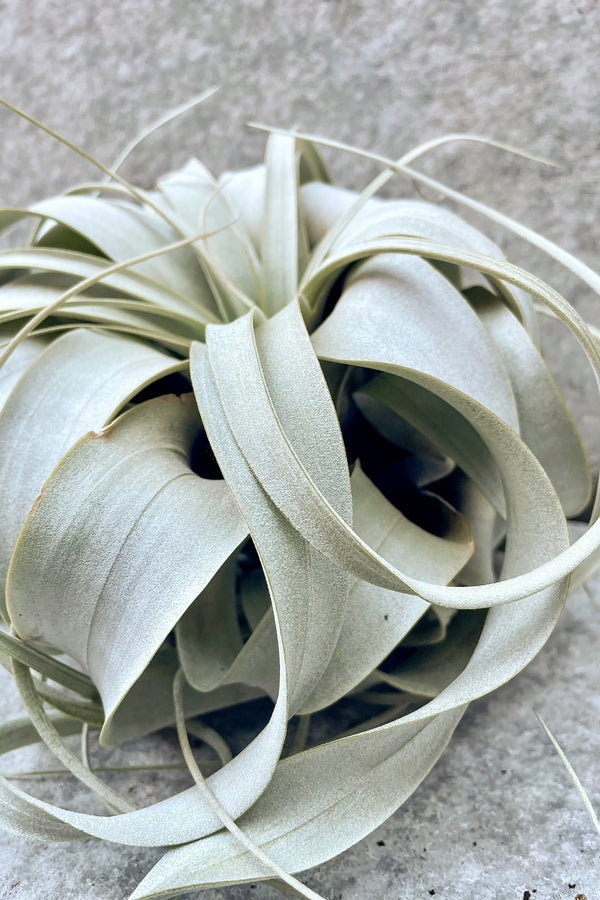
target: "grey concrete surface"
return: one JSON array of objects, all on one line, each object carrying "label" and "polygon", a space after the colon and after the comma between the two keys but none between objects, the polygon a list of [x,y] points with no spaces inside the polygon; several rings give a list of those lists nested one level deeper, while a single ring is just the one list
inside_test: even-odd
[{"label": "grey concrete surface", "polygon": [[[369,0],[238,0],[216,4],[186,0],[0,0],[0,95],[24,107],[107,162],[147,121],[212,84],[221,91],[208,105],[153,137],[128,165],[127,174],[143,185],[195,153],[215,171],[256,162],[263,150],[263,137],[244,126],[250,120],[304,128],[392,155],[444,132],[469,131],[504,140],[552,158],[560,167],[552,170],[482,147],[457,144],[425,160],[422,168],[533,226],[595,267],[598,263],[600,147],[598,73],[600,46],[600,6],[591,0],[464,0],[398,2]],[[590,900],[600,897],[600,845],[558,759],[545,740],[530,710],[535,704],[558,734],[598,808],[599,803],[598,609],[577,594],[548,647],[526,673],[488,699],[472,705],[447,753],[421,788],[393,819],[352,851],[308,876],[311,884],[329,897],[393,900],[521,899],[530,890],[532,900],[562,900],[582,893]],[[16,900],[119,900],[129,892],[159,854],[96,844],[45,846],[2,835],[0,847],[0,896]],[[25,204],[94,175],[90,166],[7,112],[0,111],[0,194],[2,204]],[[597,465],[599,459],[598,406],[589,374],[560,329],[548,329],[545,347]],[[488,233],[501,242],[515,261],[525,263],[562,290],[589,319],[600,326],[597,297],[541,254],[491,226]],[[365,184],[374,168],[348,155],[326,154],[336,178],[349,186]],[[206,898],[278,897],[270,888],[206,891]],[[412,186],[398,179],[393,191],[412,194]],[[174,751],[168,742],[154,746],[154,756]],[[0,699],[4,709],[13,704],[8,686]],[[140,793],[160,790],[153,780]]]}]

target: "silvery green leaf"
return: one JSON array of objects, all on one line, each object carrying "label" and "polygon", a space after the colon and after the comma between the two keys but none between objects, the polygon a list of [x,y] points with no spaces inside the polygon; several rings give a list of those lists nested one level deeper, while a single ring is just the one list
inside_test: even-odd
[{"label": "silvery green leaf", "polygon": [[261,164],[256,166],[237,171],[225,171],[219,178],[219,183],[222,187],[222,192],[242,222],[251,240],[256,251],[260,252],[261,237],[264,211],[264,198],[266,175],[265,165]]},{"label": "silvery green leaf", "polygon": [[[188,464],[192,443],[200,426],[192,400],[166,397],[137,406],[102,431],[91,433],[76,444],[53,472],[19,536],[8,574],[7,599],[12,622],[22,639],[33,640],[42,634],[46,643],[77,660],[91,676],[102,697],[106,716],[103,739],[110,744],[111,716],[152,659],[175,624],[247,534],[227,485],[221,480],[207,480],[196,475]],[[174,529],[170,523],[175,518],[182,526]]]},{"label": "silvery green leaf", "polygon": [[271,135],[268,139],[265,158],[265,176],[264,209],[261,239],[261,255],[263,262],[264,290],[264,308],[268,315],[272,315],[295,299],[299,277],[305,265],[301,235],[303,224],[299,218],[298,201],[298,166],[296,158],[296,143],[294,137]]},{"label": "silvery green leaf", "polygon": [[[14,544],[27,514],[51,471],[68,449],[87,431],[100,428],[111,419],[128,400],[148,384],[159,378],[182,369],[180,361],[138,341],[79,329],[64,335],[36,357],[13,388],[0,414],[1,477],[0,482],[0,576],[4,583]],[[68,415],[75,407],[77,415]]]},{"label": "silvery green leaf", "polygon": [[[61,250],[33,247],[22,250],[0,250],[0,269],[10,270],[19,269],[26,270],[33,269],[51,273],[67,274],[77,279],[81,279],[97,276],[109,287],[124,293],[188,315],[194,312],[193,304],[165,286],[132,271],[122,271],[103,276],[104,270],[110,267],[109,261],[87,254]],[[200,321],[205,321],[205,310],[200,310]]]},{"label": "silvery green leaf", "polygon": [[506,516],[504,492],[501,476],[493,457],[481,436],[469,422],[447,402],[432,391],[410,381],[386,372],[377,375],[355,394],[355,399],[358,406],[369,421],[380,420],[379,408],[382,407],[395,415],[397,422],[386,420],[387,434],[399,431],[403,423],[407,423],[420,432],[437,451],[453,460],[473,481],[501,516]]},{"label": "silvery green leaf", "polygon": [[[352,507],[348,470],[338,422],[321,372],[313,353],[297,307],[293,304],[262,325],[256,335],[257,351],[261,353],[265,376],[269,381],[272,400],[279,419],[292,436],[298,453],[342,515],[351,521]],[[340,630],[349,586],[348,580],[319,554],[314,552],[285,522],[278,525],[282,541],[285,534],[290,547],[297,546],[298,569],[296,579],[292,578],[293,569],[286,564],[285,589],[290,590],[291,584],[306,585],[307,591],[304,610],[298,597],[280,623],[281,628],[291,628],[288,647],[285,634],[282,639],[286,650],[286,661],[293,683],[298,679],[296,702],[302,693],[314,687],[327,665]],[[228,347],[234,347],[239,322],[226,326],[216,327],[207,332],[208,355],[222,401],[226,389],[224,378],[228,366],[233,363]],[[265,496],[265,510],[258,519],[246,499],[238,501],[247,520],[255,543],[260,542],[259,554],[265,559],[278,547],[275,531],[269,547],[261,541],[262,529],[268,520],[266,510],[272,506]],[[289,386],[300,374],[307,389],[292,392]],[[239,449],[236,469],[248,468]],[[247,402],[239,386],[236,390],[238,403]],[[307,403],[314,414],[314,424],[306,414]],[[263,492],[256,483],[252,489],[257,498]],[[194,361],[197,357],[192,354],[192,377],[196,388]],[[309,640],[312,647],[310,660],[305,649]],[[219,463],[223,466],[213,438],[211,438]],[[258,523],[258,530],[250,524],[249,515]],[[317,591],[316,584],[323,579],[323,588]],[[301,664],[301,670],[295,675],[296,664]],[[301,575],[302,568],[309,574]]]},{"label": "silvery green leaf", "polygon": [[[300,871],[315,865],[346,849],[381,823],[411,794],[444,750],[463,712],[462,708],[423,724],[418,723],[398,731],[392,725],[351,738],[334,741],[281,762],[268,788],[257,803],[238,823],[247,835],[286,871]],[[181,891],[228,884],[243,883],[269,877],[271,873],[226,831],[205,840],[170,851],[155,866],[130,896],[129,900],[172,897]],[[317,791],[306,788],[318,783],[322,787]]]},{"label": "silvery green leaf", "polygon": [[[330,664],[317,688],[305,703],[302,711],[307,712],[326,707],[356,687],[401,641],[430,606],[416,595],[402,594],[380,588],[357,579],[352,585],[343,626]],[[473,551],[470,530],[465,520],[455,522],[453,531],[444,538],[433,536],[412,523],[387,501],[357,465],[352,475],[352,485],[355,527],[358,534],[397,566],[418,577],[446,584],[462,569]]]},{"label": "silvery green leaf", "polygon": [[[441,588],[410,578],[387,563],[355,533],[325,498],[303,467],[274,411],[254,340],[251,319],[247,317],[229,326],[230,348],[215,358],[219,365],[221,395],[229,423],[246,458],[269,495],[299,532],[318,550],[328,556],[341,568],[367,581],[396,590],[413,591],[441,605],[476,607],[505,601],[505,595],[515,600],[548,585],[542,582],[531,591],[524,576],[502,586],[484,586],[477,588]],[[509,500],[515,509],[527,509],[526,519],[531,521],[533,514],[530,509],[532,502],[541,523],[552,522],[564,534],[564,515],[542,469],[515,432],[486,408],[444,382],[392,363],[398,331],[391,317],[386,329],[377,329],[376,345],[372,344],[367,325],[360,332],[335,329],[335,310],[320,331],[316,350],[327,359],[373,366],[410,374],[410,379],[430,386],[446,398],[482,432],[502,471]],[[384,354],[390,353],[389,361],[367,361],[363,355],[376,347]],[[515,513],[514,526],[524,528],[524,519]],[[538,560],[546,562],[544,548],[538,547]],[[332,349],[337,344],[346,348],[342,356]],[[528,577],[536,584],[537,572]],[[386,340],[381,341],[380,330],[385,332]]]},{"label": "silvery green leaf", "polygon": [[[13,355],[0,370],[0,412],[12,389],[31,362],[45,349],[48,343],[48,338],[38,337],[21,344]],[[16,332],[14,327],[1,327],[0,332],[0,341],[3,342],[13,337]]]},{"label": "silvery green leaf", "polygon": [[[30,208],[32,213],[59,222],[82,235],[106,256],[115,261],[124,260],[177,241],[178,233],[153,213],[130,204],[108,203],[99,198],[80,196],[58,196],[38,203]],[[177,251],[140,264],[134,271],[138,271],[150,279],[177,293],[189,302],[214,310],[214,302],[199,265],[190,248],[182,248]]]},{"label": "silvery green leaf", "polygon": [[[12,104],[1,102],[96,166],[108,179],[22,209],[0,209],[0,229],[30,217],[38,223],[28,247],[0,252],[0,519],[0,567],[6,574],[12,633],[0,633],[0,664],[11,670],[35,731],[18,720],[0,728],[0,753],[41,739],[63,764],[104,801],[109,816],[78,813],[41,801],[0,777],[0,822],[24,835],[63,840],[95,837],[135,846],[174,846],[133,893],[134,900],[276,876],[308,898],[319,896],[289,875],[340,853],[385,819],[415,789],[443,750],[467,704],[514,677],[541,649],[558,620],[568,588],[588,576],[600,554],[600,488],[588,527],[570,543],[566,517],[584,509],[590,494],[589,466],[575,427],[537,347],[537,309],[561,320],[576,337],[600,380],[598,335],[557,291],[507,258],[486,236],[437,203],[375,198],[397,170],[436,188],[541,247],[600,293],[600,276],[541,236],[410,168],[413,160],[453,139],[478,140],[474,135],[449,135],[412,149],[397,161],[366,153],[385,169],[359,193],[332,187],[314,138],[294,132],[270,135],[265,165],[214,179],[197,159],[144,192]],[[136,811],[87,765],[87,727],[101,727],[102,742],[113,745],[174,722],[195,787]],[[270,713],[235,757],[210,723],[185,720],[220,709],[235,723],[238,705],[260,697]],[[314,720],[357,700],[365,718],[323,740]],[[186,729],[216,749],[222,766],[205,779],[193,756]],[[84,722],[81,759],[62,739]],[[170,385],[183,391],[190,376],[195,396],[164,396]]]},{"label": "silvery green leaf", "polygon": [[218,308],[220,303],[225,304],[224,311],[232,315],[240,315],[247,311],[247,307],[261,298],[261,264],[242,223],[236,221],[235,213],[223,195],[220,187],[207,170],[198,160],[192,158],[184,168],[159,180],[157,200],[161,208],[169,210],[190,234],[195,234],[199,231],[214,233],[195,245],[205,275],[212,289]]},{"label": "silvery green leaf", "polygon": [[[135,407],[103,432],[85,437],[67,455],[47,484],[42,499],[29,517],[13,558],[9,580],[9,605],[18,630],[31,635],[42,627],[48,642],[78,659],[89,670],[102,695],[107,716],[103,732],[107,743],[118,709],[181,615],[247,533],[226,483],[202,479],[191,471],[187,458],[193,437],[200,426],[193,400],[165,397]],[[180,843],[213,830],[220,823],[193,790],[142,810],[108,819],[61,810],[30,798],[4,782],[1,794],[11,809],[12,822],[30,822],[32,805],[40,812],[34,834],[44,835],[61,822],[84,833],[132,844]],[[258,796],[272,772],[267,746],[274,744],[278,758],[286,721],[277,713],[260,737],[213,777],[223,800],[236,816]],[[185,526],[180,529],[169,528],[169,514],[181,519],[190,515],[199,538]],[[77,608],[77,627],[67,628],[66,611]],[[84,549],[102,566],[81,564]],[[67,515],[54,506],[57,498],[71,508]],[[178,559],[178,566],[165,566],[158,550],[169,560]],[[53,588],[48,578],[51,571],[61,572]],[[129,716],[144,713],[135,705],[129,704]],[[122,600],[116,605],[109,600],[114,590]],[[73,603],[74,596],[87,599],[87,605]],[[62,561],[57,571],[51,562],[60,556]],[[119,530],[107,525],[120,520]],[[173,599],[167,606],[164,602],[165,593]],[[130,481],[134,465],[139,475]],[[167,669],[168,689],[173,677]]]},{"label": "silvery green leaf", "polygon": [[[311,242],[322,245],[317,247],[311,261],[310,272],[314,271],[327,255],[335,249],[352,246],[365,240],[379,238],[393,233],[423,237],[460,247],[472,249],[502,259],[504,254],[487,236],[448,210],[438,205],[415,200],[387,201],[372,197],[352,216],[352,211],[359,199],[359,194],[331,185],[315,182],[302,186],[301,193],[302,206]],[[502,285],[502,291],[505,299],[521,317],[529,332],[536,338],[538,330],[532,301],[528,294],[518,288]]]},{"label": "silvery green leaf", "polygon": [[544,467],[555,487],[568,517],[577,514],[589,502],[591,491],[591,475],[585,450],[575,425],[556,384],[544,361],[524,329],[498,298],[482,287],[467,290],[466,296],[489,331],[501,354],[510,377],[519,417],[521,435]]}]

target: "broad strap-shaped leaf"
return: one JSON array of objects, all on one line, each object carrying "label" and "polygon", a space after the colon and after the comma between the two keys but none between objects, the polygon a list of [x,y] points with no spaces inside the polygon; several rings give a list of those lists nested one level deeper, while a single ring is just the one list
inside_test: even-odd
[{"label": "broad strap-shaped leaf", "polygon": [[62,336],[35,358],[14,387],[0,414],[0,579],[3,587],[13,547],[26,515],[51,471],[68,449],[88,430],[102,428],[130,398],[156,379],[182,369],[182,362],[138,341],[96,332],[79,329]]},{"label": "broad strap-shaped leaf", "polygon": [[[304,705],[302,712],[311,712],[331,704],[349,692],[373,671],[404,637],[429,608],[429,603],[414,595],[397,593],[357,580],[352,585],[344,623],[332,660],[319,685]],[[457,516],[451,532],[442,539],[430,534],[408,520],[379,492],[357,464],[352,475],[352,482],[355,528],[363,539],[399,568],[416,577],[446,585],[464,566],[473,551],[473,545],[467,521]]]},{"label": "broad strap-shaped leaf", "polygon": [[110,718],[123,698],[137,680],[176,623],[247,534],[246,528],[225,482],[200,478],[191,469],[188,456],[200,425],[193,400],[189,398],[159,398],[132,409],[104,431],[86,436],[64,457],[47,482],[17,541],[7,583],[7,600],[12,621],[23,639],[32,641],[42,634],[46,643],[78,660],[91,676],[102,697],[107,718],[103,738],[110,743]]},{"label": "broad strap-shaped leaf", "polygon": [[[149,209],[143,209],[130,203],[106,202],[102,198],[80,196],[58,196],[38,203],[30,208],[32,213],[57,221],[82,235],[108,257],[116,262],[125,260],[176,242],[180,236],[176,231]],[[140,264],[133,270],[177,293],[191,305],[196,305],[215,311],[214,300],[193,252],[188,246]]]},{"label": "broad strap-shaped leaf", "polygon": [[237,171],[225,171],[218,179],[224,196],[239,218],[252,242],[256,252],[260,253],[262,227],[264,211],[264,198],[266,178],[266,169],[264,163],[257,166]]},{"label": "broad strap-shaped leaf", "polygon": [[[235,656],[228,659],[224,653],[228,648],[231,638],[226,636],[214,638],[215,647],[207,660],[202,661],[192,651],[192,644],[179,643],[182,667],[189,684],[197,690],[209,690],[209,697],[241,686],[257,695],[267,695],[275,702],[279,695],[280,682],[278,637],[270,605],[268,611]],[[177,629],[180,635],[186,625],[183,621]],[[270,592],[266,589],[266,601],[270,603]],[[197,602],[199,608],[203,602],[201,597]],[[294,710],[297,704],[295,697]]]},{"label": "broad strap-shaped leaf", "polygon": [[470,478],[461,473],[455,473],[449,496],[450,502],[460,505],[461,512],[470,524],[474,547],[473,553],[457,579],[458,583],[474,585],[490,583],[495,580],[494,561],[494,554],[497,547],[505,533],[505,522],[498,515],[483,493]]},{"label": "broad strap-shaped leaf", "polygon": [[[23,633],[34,638],[40,628],[47,629],[47,638],[88,666],[104,700],[107,716],[103,739],[110,744],[112,727],[122,700],[132,719],[144,714],[129,698],[137,693],[137,680],[181,615],[248,532],[226,482],[205,480],[192,473],[188,459],[192,440],[200,425],[193,398],[160,397],[132,409],[102,433],[85,436],[54,471],[20,538],[9,577],[9,601],[14,619]],[[13,826],[43,837],[64,829],[69,836],[79,833],[128,844],[149,845],[185,842],[221,827],[219,819],[196,791],[191,789],[145,809],[107,818],[65,811],[31,798],[6,782],[0,782],[0,795]],[[236,818],[253,803],[267,784],[281,751],[287,719],[286,669],[283,662],[279,699],[269,725],[230,763],[210,777],[210,786],[224,806]],[[158,690],[170,689],[177,661],[174,653],[161,663],[163,677],[156,671]],[[236,702],[235,692],[229,691],[229,702]],[[151,698],[146,691],[142,696],[146,705]]]},{"label": "broad strap-shaped leaf", "polygon": [[[459,709],[424,724],[419,723],[403,730],[401,734],[388,727],[324,745],[282,761],[266,791],[253,807],[238,823],[248,837],[286,871],[300,871],[316,865],[347,849],[378,826],[407,799],[430,770],[445,748],[464,710]],[[205,840],[172,850],[161,859],[130,896],[129,900],[172,897],[180,892],[225,884],[240,883],[272,877],[272,873],[229,833],[222,832]]]},{"label": "broad strap-shaped leaf", "polygon": [[[341,229],[340,222],[344,222],[361,195],[329,184],[313,183],[302,186],[301,194],[302,207],[311,242],[317,244],[320,240],[328,246],[327,253],[361,242],[368,238],[376,238],[392,234],[401,234],[423,237],[459,247],[467,248],[501,259],[505,258],[501,250],[484,234],[442,206],[416,200],[382,200],[372,196]],[[534,307],[530,296],[521,289],[503,284],[501,288],[504,298],[519,316],[535,341],[538,331]],[[324,258],[318,247],[309,270],[312,272]],[[335,234],[333,239],[328,232]]]},{"label": "broad strap-shaped leaf", "polygon": [[[385,254],[363,263],[347,283],[342,296],[334,311],[335,325],[325,322],[320,330],[334,328],[344,332],[354,331],[358,342],[377,333],[381,339],[380,362],[390,360],[444,382],[482,404],[518,431],[518,418],[513,393],[507,371],[492,340],[460,293],[426,262],[417,258]],[[391,332],[388,325],[392,320],[399,324]]]},{"label": "broad strap-shaped leaf", "polygon": [[547,366],[525,330],[500,300],[484,288],[479,287],[466,290],[466,296],[489,331],[504,360],[511,382],[519,416],[520,431],[524,440],[543,465],[556,489],[567,516],[576,515],[588,503],[591,492],[591,478],[588,460],[579,434],[557,386]]},{"label": "broad strap-shaped leaf", "polygon": [[[387,563],[355,533],[324,497],[318,486],[307,473],[286,436],[284,427],[275,414],[257,351],[252,324],[249,318],[230,325],[231,342],[214,363],[219,366],[221,394],[228,419],[237,440],[254,472],[273,500],[299,532],[316,548],[342,568],[360,578],[393,590],[412,591],[429,600],[445,606],[482,607],[532,593],[530,588],[506,584],[476,588],[443,588],[410,578]],[[335,328],[336,312],[343,298],[318,334],[327,326],[326,341],[317,343],[317,349],[324,358],[342,361],[333,349],[336,340],[348,349],[343,362],[384,367],[432,387],[469,419],[485,438],[503,472],[508,499],[516,511],[514,519],[520,529],[536,531],[553,523],[564,533],[564,517],[555,494],[547,489],[548,481],[539,464],[514,431],[487,409],[443,382],[391,363],[370,362],[360,359],[362,353],[377,356],[380,345],[379,332],[373,332],[376,343],[370,345],[368,327],[349,333]],[[539,562],[553,561],[551,555],[539,547]],[[398,332],[391,317],[384,332],[390,335]],[[240,395],[240,384],[244,384],[244,392]]]},{"label": "broad strap-shaped leaf", "polygon": [[192,158],[184,168],[160,179],[157,185],[156,200],[161,207],[169,211],[190,235],[202,231],[211,235],[194,245],[201,265],[221,313],[223,304],[228,315],[241,315],[247,311],[249,304],[259,301],[261,293],[261,264],[242,223],[236,221],[236,215],[223,195],[220,187],[207,170],[198,160]]},{"label": "broad strap-shaped leaf", "polygon": [[296,153],[296,141],[292,136],[273,135],[268,137],[265,159],[265,179],[264,208],[261,241],[261,254],[263,262],[264,292],[264,302],[267,315],[272,315],[295,300],[299,280],[306,263],[307,240],[302,233],[303,223],[299,218],[298,201],[298,165]]},{"label": "broad strap-shaped leaf", "polygon": [[322,156],[315,143],[309,140],[296,137],[296,149],[299,154],[300,158],[298,177],[299,185],[315,181],[322,182],[327,184],[331,183],[331,177],[327,166]]},{"label": "broad strap-shaped leaf", "polygon": [[[172,687],[174,677],[181,663],[176,648],[167,643],[163,644],[147,667],[114,712],[110,725],[110,730],[113,742],[119,744],[173,724],[174,718]],[[244,683],[237,682],[218,687],[208,692],[198,692],[186,683],[184,688],[185,717],[201,716],[217,710],[233,707],[264,696],[265,691]]]},{"label": "broad strap-shaped leaf", "polygon": [[[281,311],[277,316],[261,325],[256,337],[276,414],[290,433],[300,456],[341,515],[351,522],[352,506],[349,476],[339,424],[320,368],[315,358],[298,309],[295,303]],[[263,544],[262,521],[257,512],[236,494],[255,541],[260,543],[263,567],[269,569],[269,578],[274,577],[269,566],[283,578],[281,593],[298,592],[301,584],[305,607],[298,596],[281,620],[281,629],[290,628],[290,635],[283,638],[295,703],[300,702],[300,694],[313,688],[327,666],[342,624],[349,586],[349,579],[300,538],[279,515],[271,515],[274,546]],[[234,346],[239,321],[227,326],[210,329],[207,335],[208,355],[222,401],[228,387],[223,378],[224,369],[233,364],[229,348]],[[293,577],[287,556],[277,544],[277,529],[294,550],[294,556],[303,555],[306,574]],[[234,389],[241,403],[247,402],[245,381],[241,377]],[[192,379],[196,357],[201,349],[195,344],[192,356]],[[237,474],[234,468],[226,478],[236,493],[232,480]],[[219,459],[217,446],[211,436],[212,446]],[[259,486],[254,491],[257,495],[263,491]],[[299,669],[293,661],[297,654]]]},{"label": "broad strap-shaped leaf", "polygon": [[486,610],[458,610],[447,625],[443,640],[417,647],[412,654],[395,669],[378,670],[373,673],[373,678],[380,678],[383,683],[400,691],[405,691],[421,697],[435,698],[457,678],[466,667],[479,639],[486,616]]},{"label": "broad strap-shaped leaf", "polygon": [[381,417],[381,409],[386,410],[398,419],[399,428],[393,420],[386,420],[385,436],[394,437],[394,431],[400,431],[402,423],[406,422],[421,433],[438,452],[450,458],[471,478],[501,517],[506,517],[506,506],[502,481],[499,470],[491,453],[479,433],[455,408],[428,389],[403,378],[385,372],[377,375],[354,395],[355,402],[365,417],[376,427]]},{"label": "broad strap-shaped leaf", "polygon": [[[320,599],[329,588],[338,604],[344,605],[346,581],[333,578],[327,567],[319,564],[318,558],[311,556],[308,546],[294,531],[271,503],[260,487],[239,450],[226,420],[211,368],[207,349],[204,345],[193,344],[190,365],[195,393],[204,424],[220,467],[245,517],[266,577],[272,604],[279,659],[279,683],[276,703],[269,725],[261,732],[262,741],[261,754],[255,762],[254,781],[265,769],[271,777],[281,752],[289,710],[294,710],[312,688],[323,667],[322,656],[329,651],[326,638],[321,636],[323,651],[320,646],[316,661],[319,667],[315,673],[315,660],[307,656],[307,612],[312,610],[316,595]],[[228,332],[233,326],[220,326]]]},{"label": "broad strap-shaped leaf", "polygon": [[[197,688],[204,689],[237,682],[259,685],[272,696],[276,696],[277,645],[272,611],[268,607],[268,590],[264,580],[244,578],[241,583],[242,603],[254,630],[246,643],[241,647],[238,622],[234,617],[231,580],[227,572],[227,589],[222,593],[217,592],[223,581],[217,577],[209,587],[206,613],[203,608],[206,590],[177,626],[180,653],[187,678]],[[352,586],[341,632],[331,660],[323,676],[300,711],[304,713],[325,707],[350,691],[378,665],[405,636],[430,605],[414,595],[401,595],[355,580]],[[446,583],[461,570],[472,553],[473,546],[467,521],[456,515],[451,530],[444,539],[433,536],[409,521],[385,499],[357,465],[351,479],[355,526],[362,537],[397,563],[406,562],[408,571]],[[206,616],[212,614],[220,620],[222,629],[208,628]],[[190,635],[185,630],[189,618],[194,628]]]},{"label": "broad strap-shaped leaf", "polygon": [[31,247],[21,250],[0,250],[0,270],[31,269],[71,276],[77,280],[95,277],[108,287],[123,293],[187,315],[197,315],[199,322],[217,318],[209,311],[194,307],[194,304],[177,293],[137,272],[124,269],[104,275],[105,270],[110,268],[111,261],[84,253],[46,248]]},{"label": "broad strap-shaped leaf", "polygon": [[[311,245],[316,246],[351,208],[359,196],[357,192],[341,187],[320,182],[310,182],[301,186],[300,193],[300,206],[306,225]],[[371,198],[366,202],[378,208],[385,202],[377,198]]]},{"label": "broad strap-shaped leaf", "polygon": [[238,618],[236,588],[237,560],[233,554],[221,567],[197,599],[178,622],[176,629],[177,646],[187,681],[198,690],[210,691],[220,684],[223,676],[241,651],[243,644]]},{"label": "broad strap-shaped leaf", "polygon": [[[205,324],[195,315],[129,297],[110,296],[110,291],[106,291],[109,296],[103,297],[78,294],[62,303],[52,313],[52,319],[66,320],[66,326],[72,322],[79,326],[89,323],[110,326],[119,326],[126,332],[140,330],[155,332],[157,344],[168,347],[170,337],[179,338],[179,343],[204,338]],[[60,276],[46,275],[31,275],[11,281],[0,290],[0,313],[2,322],[7,322],[14,329],[16,321],[28,318],[60,300],[70,285],[60,282]],[[3,364],[0,372],[6,370]]]},{"label": "broad strap-shaped leaf", "polygon": [[[49,341],[48,337],[35,337],[20,344],[12,355],[0,369],[0,412],[4,405],[13,387],[30,364],[47,346]],[[9,341],[16,333],[17,329],[13,326],[0,327],[0,342]]]},{"label": "broad strap-shaped leaf", "polygon": [[[280,678],[279,654],[280,650],[267,581],[261,569],[261,614],[248,639],[242,644],[238,615],[236,585],[236,559],[230,559],[177,624],[176,633],[179,658],[188,684],[199,691],[209,691],[211,695],[240,686],[257,689],[268,695],[275,702],[278,697]],[[238,589],[243,592],[248,578],[242,578]]]},{"label": "broad strap-shaped leaf", "polygon": [[[263,163],[256,166],[240,170],[223,172],[219,177],[219,183],[222,187],[223,193],[240,218],[256,250],[260,254],[262,238],[265,204],[266,177],[266,165]],[[306,238],[310,242],[307,227],[307,221],[301,205],[303,186],[314,181],[329,183],[330,178],[326,167],[314,144],[297,138],[294,146],[300,157],[298,178],[299,190],[297,202],[301,231],[305,232]]]}]

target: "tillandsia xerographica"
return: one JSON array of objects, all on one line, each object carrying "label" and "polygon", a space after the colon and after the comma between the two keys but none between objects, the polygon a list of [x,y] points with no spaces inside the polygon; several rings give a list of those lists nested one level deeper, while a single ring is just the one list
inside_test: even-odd
[{"label": "tillandsia xerographica", "polygon": [[[592,482],[585,449],[537,343],[538,310],[563,321],[582,344],[598,376],[600,356],[593,332],[562,296],[533,274],[511,263],[488,237],[436,202],[379,199],[378,191],[399,171],[492,218],[551,254],[598,292],[600,278],[584,264],[517,223],[412,170],[410,163],[448,138],[422,145],[396,161],[377,157],[383,172],[359,194],[332,185],[313,137],[271,131],[263,165],[214,178],[197,159],[142,191],[111,169],[91,160],[108,177],[28,207],[0,211],[2,228],[28,218],[35,229],[26,247],[0,251],[0,452],[0,564],[3,589],[0,660],[12,673],[29,716],[0,726],[0,753],[43,740],[67,770],[97,794],[108,815],[55,807],[1,779],[0,822],[9,829],[45,839],[76,840],[91,836],[134,846],[171,846],[130,897],[139,900],[210,886],[270,879],[308,897],[319,896],[291,875],[333,857],[378,826],[413,792],[442,753],[468,703],[513,678],[539,651],[555,627],[568,592],[592,570],[600,543],[595,503],[587,530],[571,544],[567,524],[590,505]],[[89,766],[85,742],[93,729],[108,748],[174,724],[194,785],[152,805],[137,810]],[[269,710],[265,719],[234,756],[214,726],[215,710],[235,728],[241,705]],[[194,757],[188,733],[204,741],[207,757]],[[65,739],[81,730],[84,738],[81,755]]]}]

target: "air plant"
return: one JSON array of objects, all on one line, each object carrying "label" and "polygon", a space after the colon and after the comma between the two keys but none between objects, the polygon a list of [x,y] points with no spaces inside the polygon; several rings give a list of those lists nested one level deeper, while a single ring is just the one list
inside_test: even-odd
[{"label": "air plant", "polygon": [[[0,660],[12,673],[29,717],[0,726],[2,753],[40,740],[104,803],[107,815],[57,808],[0,779],[0,822],[21,834],[54,840],[97,838],[137,846],[168,848],[130,898],[168,897],[192,889],[267,879],[308,897],[319,896],[292,876],[343,851],[379,825],[409,797],[442,753],[469,702],[513,678],[542,648],[558,621],[567,593],[592,570],[600,543],[595,502],[588,529],[572,544],[567,527],[591,502],[591,472],[577,429],[538,347],[538,310],[561,320],[580,341],[598,377],[600,360],[595,334],[565,299],[535,275],[510,262],[484,234],[436,202],[379,199],[376,194],[398,171],[438,190],[539,246],[598,291],[600,278],[580,261],[526,228],[410,168],[412,161],[455,135],[419,147],[397,161],[375,156],[383,172],[359,194],[333,186],[317,144],[353,149],[296,132],[269,132],[264,165],[215,178],[195,159],[146,190],[133,187],[116,172],[89,157],[108,177],[28,207],[0,211],[2,228],[29,218],[35,227],[28,246],[1,251],[0,326],[0,565],[3,587]],[[194,787],[138,810],[93,771],[86,750],[89,731],[107,748],[175,724]],[[242,703],[251,711],[270,702],[268,720],[235,756],[211,724],[215,710],[234,732]],[[187,733],[198,736],[220,758],[217,769],[194,757]],[[79,731],[85,739],[79,756],[63,738]]]}]

